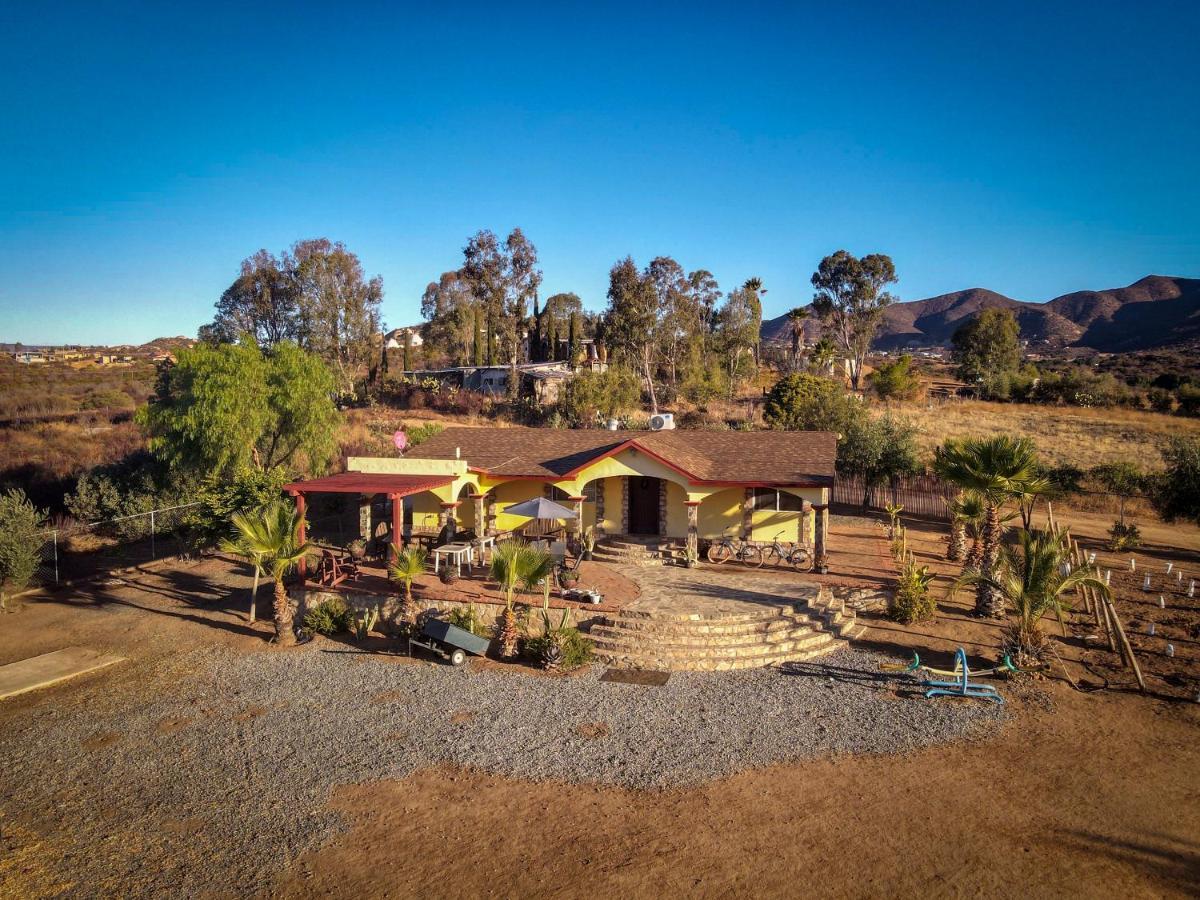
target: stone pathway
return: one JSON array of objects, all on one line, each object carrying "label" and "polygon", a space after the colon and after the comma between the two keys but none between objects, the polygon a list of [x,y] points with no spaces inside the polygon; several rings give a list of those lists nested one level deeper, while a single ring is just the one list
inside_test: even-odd
[{"label": "stone pathway", "polygon": [[735,566],[717,567],[702,565],[693,569],[670,566],[642,568],[630,568],[623,573],[638,584],[641,594],[625,606],[626,610],[670,616],[692,615],[702,619],[762,612],[764,608],[788,610],[799,601],[811,602],[817,598],[820,588],[816,582],[809,582],[782,572],[777,580],[761,573],[750,579]]}]

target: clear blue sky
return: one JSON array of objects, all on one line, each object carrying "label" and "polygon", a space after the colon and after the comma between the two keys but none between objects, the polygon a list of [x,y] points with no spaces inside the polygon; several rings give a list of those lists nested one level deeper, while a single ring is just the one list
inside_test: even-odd
[{"label": "clear blue sky", "polygon": [[1042,300],[1071,290],[1120,286],[1149,273],[1200,277],[1200,71],[1195,60],[1200,4],[931,4],[911,3],[711,6],[466,4],[284,5],[153,3],[4,4],[0,20],[0,340],[114,342],[195,333],[246,255],[317,235],[345,241],[385,283],[384,316],[391,326],[415,321],[423,286],[458,263],[469,234],[520,225],[539,247],[545,295],[571,289],[599,309],[612,262],[628,253],[641,263],[660,253],[713,271],[726,289],[755,274],[765,279],[768,316],[810,299],[809,277],[820,257],[838,248],[893,255],[904,300],[980,285],[1021,299]]}]

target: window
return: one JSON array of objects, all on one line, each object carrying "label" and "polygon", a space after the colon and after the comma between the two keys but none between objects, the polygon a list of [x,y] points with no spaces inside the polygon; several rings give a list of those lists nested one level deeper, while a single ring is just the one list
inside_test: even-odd
[{"label": "window", "polygon": [[784,511],[793,511],[798,512],[802,511],[803,498],[789,492],[768,488],[755,488],[752,506],[753,510]]}]

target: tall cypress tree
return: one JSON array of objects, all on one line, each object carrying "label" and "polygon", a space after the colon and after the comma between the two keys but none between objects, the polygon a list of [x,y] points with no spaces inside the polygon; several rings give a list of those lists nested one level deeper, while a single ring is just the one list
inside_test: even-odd
[{"label": "tall cypress tree", "polygon": [[578,357],[580,347],[579,340],[579,313],[572,313],[569,324],[568,359],[569,364],[574,365]]}]

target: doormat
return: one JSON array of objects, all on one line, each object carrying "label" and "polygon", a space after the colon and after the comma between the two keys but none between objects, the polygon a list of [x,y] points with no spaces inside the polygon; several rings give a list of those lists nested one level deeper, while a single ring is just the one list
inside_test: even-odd
[{"label": "doormat", "polygon": [[619,669],[609,668],[601,676],[599,680],[604,682],[650,686],[661,686],[666,684],[670,676],[670,672],[660,671],[629,669]]}]

